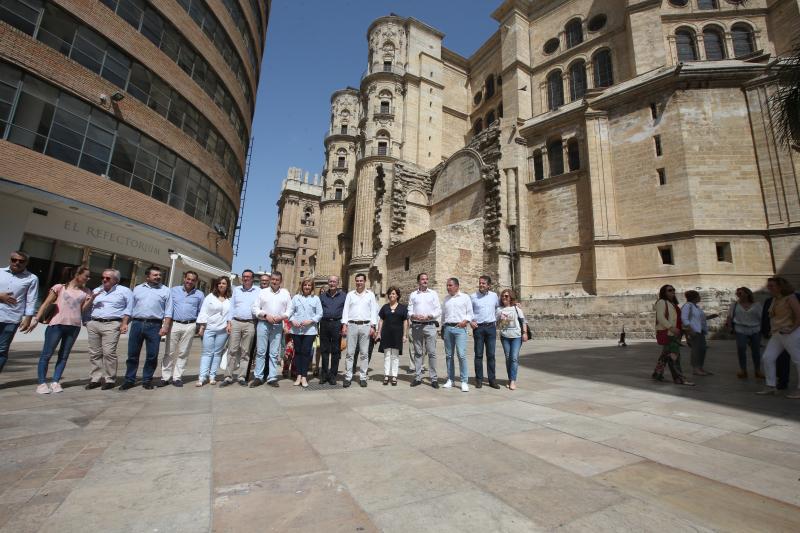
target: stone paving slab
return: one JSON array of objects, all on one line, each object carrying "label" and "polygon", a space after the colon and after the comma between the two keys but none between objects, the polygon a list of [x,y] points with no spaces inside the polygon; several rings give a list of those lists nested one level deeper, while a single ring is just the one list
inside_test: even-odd
[{"label": "stone paving slab", "polygon": [[[408,386],[412,378],[402,366],[399,386],[383,386],[380,354],[373,361],[368,388],[316,385],[305,391],[284,380],[279,388],[194,387],[201,343],[195,342],[184,389],[86,391],[88,359],[85,341],[77,342],[64,375],[64,393],[41,396],[34,393],[39,343],[15,342],[0,388],[0,532],[102,532],[301,531],[352,532],[375,531],[800,531],[800,401],[754,395],[763,382],[736,379],[735,345],[727,341],[711,341],[707,366],[717,374],[697,380],[696,388],[649,380],[659,349],[652,343],[633,343],[626,349],[607,341],[536,340],[523,346],[518,390],[471,387],[469,392]],[[500,345],[499,384],[506,385]]]}]

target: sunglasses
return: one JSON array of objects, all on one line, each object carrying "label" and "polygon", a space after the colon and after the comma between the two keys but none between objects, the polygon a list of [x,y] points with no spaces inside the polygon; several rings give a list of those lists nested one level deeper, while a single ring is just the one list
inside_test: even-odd
[{"label": "sunglasses", "polygon": [[10,258],[10,262],[13,263],[25,263],[26,261],[25,259],[21,258]]},{"label": "sunglasses", "polygon": [[106,280],[112,280],[112,277],[104,276],[103,275],[101,279],[105,281]]}]

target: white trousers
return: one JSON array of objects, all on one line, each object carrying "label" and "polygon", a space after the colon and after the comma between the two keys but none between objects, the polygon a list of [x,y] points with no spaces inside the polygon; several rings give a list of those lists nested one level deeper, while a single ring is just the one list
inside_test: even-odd
[{"label": "white trousers", "polygon": [[784,350],[789,353],[793,362],[798,369],[800,369],[800,327],[787,335],[776,333],[770,338],[762,356],[767,386],[776,387],[776,360]]},{"label": "white trousers", "polygon": [[394,377],[398,377],[399,361],[399,349],[391,348],[384,348],[384,376]]},{"label": "white trousers", "polygon": [[181,380],[188,359],[196,329],[196,323],[185,324],[173,322],[170,334],[170,340],[168,350],[162,361],[162,380]]}]

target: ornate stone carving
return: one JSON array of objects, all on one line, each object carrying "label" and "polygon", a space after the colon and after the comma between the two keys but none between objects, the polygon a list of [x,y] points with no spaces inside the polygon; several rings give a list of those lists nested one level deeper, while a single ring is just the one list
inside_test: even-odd
[{"label": "ornate stone carving", "polygon": [[407,204],[407,196],[413,189],[421,192],[427,197],[431,196],[432,182],[429,174],[413,164],[397,162],[394,166],[394,176],[391,194],[391,213],[390,246],[401,242],[406,228]]},{"label": "ornate stone carving", "polygon": [[382,248],[381,229],[381,214],[386,186],[385,183],[385,175],[382,164],[378,164],[376,168],[377,175],[376,173],[374,188],[375,194],[375,216],[372,236],[373,244],[372,248],[374,254]]}]

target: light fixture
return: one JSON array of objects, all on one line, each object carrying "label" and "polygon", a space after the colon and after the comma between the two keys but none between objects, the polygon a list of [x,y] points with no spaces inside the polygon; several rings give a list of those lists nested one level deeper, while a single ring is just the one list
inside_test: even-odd
[{"label": "light fixture", "polygon": [[108,102],[108,95],[105,93],[101,93],[99,96],[100,102],[103,104],[107,104]]},{"label": "light fixture", "polygon": [[117,102],[118,102],[124,99],[125,97],[124,93],[117,91],[111,96],[112,101]]}]

